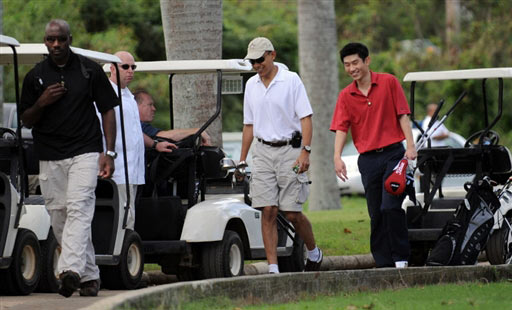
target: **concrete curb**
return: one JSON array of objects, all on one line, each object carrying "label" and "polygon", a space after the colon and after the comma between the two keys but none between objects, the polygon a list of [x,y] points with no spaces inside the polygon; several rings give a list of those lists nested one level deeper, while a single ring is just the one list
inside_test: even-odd
[{"label": "concrete curb", "polygon": [[181,309],[180,304],[189,301],[203,298],[224,296],[236,300],[244,300],[263,301],[267,303],[287,302],[296,299],[305,294],[334,294],[342,292],[388,289],[420,285],[474,281],[493,282],[503,280],[512,279],[512,265],[488,266],[478,265],[476,266],[441,267],[417,267],[401,269],[390,268],[363,270],[354,270],[296,273],[284,273],[277,275],[246,276],[235,278],[212,279],[199,281],[175,283],[128,292],[104,299],[92,305],[81,309],[88,310],[125,309]]}]

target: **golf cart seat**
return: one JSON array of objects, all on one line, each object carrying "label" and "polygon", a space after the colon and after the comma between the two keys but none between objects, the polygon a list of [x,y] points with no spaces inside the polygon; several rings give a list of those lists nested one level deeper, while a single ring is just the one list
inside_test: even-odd
[{"label": "golf cart seat", "polygon": [[16,175],[18,172],[18,152],[19,152],[16,135],[12,130],[5,128],[0,128],[1,133],[0,142],[0,171],[8,175]]},{"label": "golf cart seat", "polygon": [[425,174],[435,174],[439,177],[443,177],[447,174],[474,174],[478,176],[487,175],[493,180],[500,184],[504,184],[512,173],[512,157],[510,151],[505,146],[499,145],[477,145],[477,146],[465,148],[451,148],[445,147],[423,148],[418,151],[418,166],[420,171]]}]

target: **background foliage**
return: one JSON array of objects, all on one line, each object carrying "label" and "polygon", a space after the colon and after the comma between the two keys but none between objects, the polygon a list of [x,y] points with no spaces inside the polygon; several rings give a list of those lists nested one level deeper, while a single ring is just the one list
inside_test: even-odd
[{"label": "background foliage", "polygon": [[[464,69],[486,67],[512,67],[512,2],[495,0],[461,0],[461,31],[455,37],[456,49],[447,50],[445,39],[445,23],[444,0],[365,0],[359,1],[335,0],[339,48],[351,41],[360,41],[369,46],[372,60],[372,70],[379,72],[391,72],[401,79],[409,71]],[[72,28],[75,46],[107,52],[122,50],[132,51],[137,60],[165,60],[165,52],[159,1],[149,0],[3,0],[4,10],[4,34],[15,37],[21,42],[42,42],[44,25],[52,18],[62,18],[68,20]],[[245,55],[247,43],[255,36],[267,36],[273,41],[278,52],[277,60],[286,64],[294,71],[298,71],[297,48],[297,14],[295,1],[246,0],[223,0],[223,58],[241,58]],[[422,120],[424,105],[444,98],[449,107],[464,89],[469,92],[463,103],[447,121],[448,128],[466,137],[483,126],[483,113],[481,85],[479,81],[456,81],[443,83],[429,83],[418,86],[415,117]],[[156,122],[159,127],[168,127],[167,88],[167,78],[160,76],[138,74],[131,87],[132,91],[143,86],[154,94],[159,112]],[[241,130],[242,112],[241,96],[228,96],[224,98],[223,115],[224,132]],[[512,98],[512,81],[505,80],[505,105],[503,118],[496,128],[505,144],[512,145],[512,110],[509,105]],[[489,104],[494,105],[489,112],[496,115],[497,83],[492,81],[487,88]],[[14,101],[10,69],[5,68],[5,101]],[[340,89],[352,81],[344,71],[340,69]],[[409,94],[409,85],[403,84],[405,92]],[[23,68],[22,75],[30,68]]]}]

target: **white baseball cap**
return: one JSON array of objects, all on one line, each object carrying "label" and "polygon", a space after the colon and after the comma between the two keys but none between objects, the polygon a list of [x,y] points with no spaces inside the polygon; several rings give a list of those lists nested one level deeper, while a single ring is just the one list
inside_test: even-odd
[{"label": "white baseball cap", "polygon": [[270,40],[264,37],[257,37],[250,42],[248,46],[248,50],[247,54],[244,59],[257,59],[263,56],[266,51],[274,51],[274,48]]}]

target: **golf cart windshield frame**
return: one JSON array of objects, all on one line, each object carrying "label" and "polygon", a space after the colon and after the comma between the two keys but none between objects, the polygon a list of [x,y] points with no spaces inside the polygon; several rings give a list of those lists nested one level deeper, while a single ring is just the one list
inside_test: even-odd
[{"label": "golf cart windshield frame", "polygon": [[[454,70],[442,71],[435,71],[415,72],[407,73],[404,78],[404,82],[411,82],[410,95],[410,99],[411,119],[415,126],[421,128],[414,118],[415,96],[415,87],[417,82],[434,81],[455,80],[478,79],[482,79],[482,88],[484,111],[485,116],[484,120],[486,129],[482,132],[482,137],[498,122],[502,115],[503,107],[503,78],[512,78],[512,68],[484,68],[482,69]],[[498,113],[493,120],[489,123],[488,107],[486,91],[486,83],[487,79],[493,79],[498,78],[499,87],[498,92]]]},{"label": "golf cart windshield frame", "polygon": [[[137,72],[151,73],[156,74],[165,74],[169,75],[169,96],[170,118],[170,128],[174,129],[173,94],[173,87],[172,80],[175,74],[194,74],[217,73],[217,78],[216,109],[214,114],[207,120],[193,136],[193,141],[197,141],[201,134],[221,113],[222,97],[222,78],[223,74],[236,74],[249,73],[253,72],[251,64],[247,61],[240,59],[226,59],[224,60],[187,60],[165,61],[158,61],[136,62],[137,68]],[[104,65],[104,70],[108,69]]]}]

